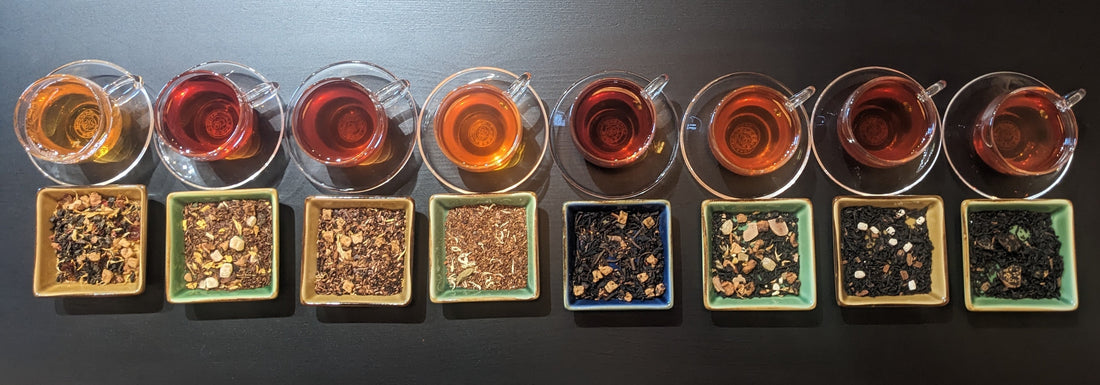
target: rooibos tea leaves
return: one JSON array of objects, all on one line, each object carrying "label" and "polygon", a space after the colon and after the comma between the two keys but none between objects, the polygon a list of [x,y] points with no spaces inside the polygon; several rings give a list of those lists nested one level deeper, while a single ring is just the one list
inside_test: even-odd
[{"label": "rooibos tea leaves", "polygon": [[322,209],[318,228],[317,253],[317,267],[315,288],[316,294],[347,295],[367,295],[386,296],[400,293],[404,283],[404,266],[406,262],[405,237],[405,211],[373,208]]},{"label": "rooibos tea leaves", "polygon": [[509,290],[527,288],[528,266],[527,211],[525,207],[490,205],[457,206],[446,213],[444,237],[446,276],[449,287],[482,290]]},{"label": "rooibos tea leaves", "polygon": [[273,252],[272,211],[271,202],[263,200],[229,200],[218,202],[188,203],[183,210],[184,254],[186,258],[186,268],[183,278],[188,289],[215,290],[225,290],[230,291],[265,287],[271,283],[271,275]]},{"label": "rooibos tea leaves", "polygon": [[141,209],[139,203],[131,202],[126,196],[108,197],[93,192],[85,195],[67,195],[58,201],[56,209],[50,220],[52,234],[50,238],[51,244],[57,255],[57,283],[76,282],[90,284],[113,284],[134,282],[141,271],[137,254],[141,247]]},{"label": "rooibos tea leaves", "polygon": [[663,295],[668,289],[665,284],[665,252],[658,222],[661,213],[654,211],[638,211],[626,209],[615,212],[599,211],[578,211],[574,217],[573,227],[576,239],[576,247],[571,264],[572,273],[570,279],[572,294],[578,299],[606,301],[611,300],[633,301],[651,299]]},{"label": "rooibos tea leaves", "polygon": [[1064,269],[1063,258],[1059,253],[1061,242],[1053,231],[1051,214],[1024,210],[972,211],[968,216],[971,289],[975,295],[991,297],[1015,299],[1031,298],[1037,299],[1061,297],[1061,279]]},{"label": "rooibos tea leaves", "polygon": [[711,256],[714,264],[711,268],[711,277],[714,290],[723,297],[747,298],[773,296],[798,295],[802,284],[799,280],[798,229],[798,218],[791,212],[771,212],[733,213],[719,212],[711,217]]},{"label": "rooibos tea leaves", "polygon": [[886,208],[870,206],[855,206],[842,209],[840,221],[841,279],[847,294],[863,297],[909,295],[931,292],[932,258],[933,245],[929,235],[926,216],[927,209],[911,210],[900,208]]}]

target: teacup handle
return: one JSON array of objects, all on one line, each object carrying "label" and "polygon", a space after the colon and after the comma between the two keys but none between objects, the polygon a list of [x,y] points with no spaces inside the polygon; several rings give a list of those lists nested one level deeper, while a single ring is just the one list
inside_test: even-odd
[{"label": "teacup handle", "polygon": [[918,98],[922,100],[929,99],[936,94],[943,90],[946,86],[946,81],[940,80],[935,83],[924,89],[923,94],[919,94]]},{"label": "teacup handle", "polygon": [[642,91],[642,95],[646,98],[651,100],[657,97],[661,93],[663,89],[667,84],[669,80],[669,76],[666,74],[661,74],[653,79],[646,85]]},{"label": "teacup handle", "polygon": [[1081,101],[1086,94],[1085,89],[1078,89],[1065,95],[1062,100],[1057,102],[1056,105],[1060,111],[1065,112],[1069,110],[1076,104]]},{"label": "teacup handle", "polygon": [[410,82],[404,79],[399,79],[389,83],[380,89],[376,94],[378,102],[382,107],[384,109],[388,109],[395,101],[399,100],[399,96],[403,95],[408,89],[410,85]]},{"label": "teacup handle", "polygon": [[245,93],[244,98],[253,108],[258,108],[273,97],[277,95],[279,84],[276,82],[269,82],[265,83],[261,83]]},{"label": "teacup handle", "polygon": [[525,94],[531,79],[531,74],[528,72],[524,72],[513,82],[511,84],[505,92],[507,93],[514,103],[519,103],[519,99]]},{"label": "teacup handle", "polygon": [[799,107],[803,104],[816,92],[816,88],[812,86],[808,86],[799,92],[793,95],[784,103],[784,107],[789,111],[793,111]]},{"label": "teacup handle", "polygon": [[143,84],[142,80],[138,75],[126,74],[103,87],[104,91],[116,106],[124,104],[140,93],[143,88]]}]

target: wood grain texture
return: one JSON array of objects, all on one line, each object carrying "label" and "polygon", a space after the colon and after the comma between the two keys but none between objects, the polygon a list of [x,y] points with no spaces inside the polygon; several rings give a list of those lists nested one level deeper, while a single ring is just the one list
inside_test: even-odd
[{"label": "wood grain texture", "polygon": [[[818,309],[804,313],[709,313],[701,304],[699,204],[708,197],[678,162],[670,178],[646,198],[668,198],[673,206],[676,308],[667,312],[572,314],[561,306],[561,203],[582,198],[551,166],[531,188],[539,192],[541,299],[528,304],[436,305],[427,302],[427,201],[445,190],[422,166],[413,180],[392,190],[416,199],[414,300],[408,309],[321,309],[296,305],[297,279],[285,280],[278,299],[269,303],[181,306],[163,302],[163,230],[152,226],[148,294],[129,299],[55,300],[32,298],[34,191],[47,184],[27,159],[10,129],[0,130],[0,205],[4,212],[0,243],[7,251],[0,261],[0,367],[4,383],[106,383],[112,381],[182,383],[308,383],[349,382],[392,383],[810,383],[825,380],[865,383],[1015,383],[1034,380],[1050,383],[1086,378],[1100,340],[1100,296],[1096,295],[1100,244],[1086,230],[1097,228],[1100,209],[1093,203],[1100,157],[1100,137],[1091,132],[1100,118],[1100,97],[1089,96],[1075,108],[1081,129],[1080,151],[1062,185],[1047,195],[1076,202],[1080,309],[1069,314],[973,314],[963,308],[959,203],[974,195],[959,183],[942,157],[928,178],[910,193],[942,195],[945,201],[951,304],[938,309],[841,310],[834,304],[832,264],[818,263]],[[251,66],[279,84],[286,99],[308,74],[328,63],[352,59],[372,61],[411,81],[414,97],[421,103],[440,79],[469,66],[492,66],[534,74],[532,84],[551,108],[573,81],[601,69],[624,69],[650,76],[670,74],[669,95],[682,107],[709,80],[734,71],[763,71],[795,89],[809,84],[821,89],[842,72],[867,64],[894,67],[927,84],[944,78],[949,88],[934,98],[942,113],[954,92],[971,79],[991,71],[1010,70],[1034,75],[1061,93],[1080,87],[1100,92],[1100,79],[1094,68],[1100,53],[1094,3],[814,2],[474,2],[120,1],[11,1],[0,4],[0,121],[11,122],[14,103],[26,85],[64,63],[83,58],[108,59],[143,77],[154,95],[173,75],[206,60],[234,60]],[[304,197],[318,193],[292,165],[279,182],[283,277],[297,277]],[[813,199],[818,261],[831,260],[831,199],[843,193],[811,162],[797,185],[783,196]],[[151,224],[163,224],[165,194],[186,188],[159,166],[149,181]]]}]

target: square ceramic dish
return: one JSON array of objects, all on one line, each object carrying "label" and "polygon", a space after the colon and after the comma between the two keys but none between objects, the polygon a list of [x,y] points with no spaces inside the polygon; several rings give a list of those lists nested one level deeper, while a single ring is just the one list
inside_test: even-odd
[{"label": "square ceramic dish", "polygon": [[[816,290],[813,221],[811,202],[807,199],[763,199],[759,200],[731,201],[727,200],[708,200],[703,202],[701,207],[702,251],[702,275],[704,288],[703,293],[703,302],[706,308],[713,311],[732,310],[754,310],[765,311],[788,310],[801,310],[806,311],[814,309],[816,305]],[[799,280],[801,284],[799,295],[746,298],[748,299],[721,297],[713,286],[710,269],[713,265],[711,238],[713,233],[711,221],[715,214],[722,212],[733,214],[759,212],[777,211],[794,213],[798,220],[798,230]]]},{"label": "square ceramic dish", "polygon": [[[506,301],[521,301],[537,299],[539,295],[538,272],[538,253],[537,208],[535,194],[528,192],[516,192],[518,193],[464,195],[438,194],[431,197],[429,206],[430,226],[429,248],[430,252],[429,290],[430,300],[435,303]],[[449,287],[446,276],[445,251],[444,247],[445,223],[449,211],[455,207],[489,204],[526,208],[526,215],[528,267],[527,287],[518,289],[506,290],[480,290]]]},{"label": "square ceramic dish", "polygon": [[[669,202],[665,200],[622,200],[620,201],[580,201],[568,202],[563,205],[564,228],[563,239],[563,294],[564,306],[571,311],[634,310],[670,310],[674,305],[672,268],[673,262],[671,229],[671,215]],[[577,299],[572,292],[570,282],[574,273],[572,267],[577,247],[576,232],[574,225],[577,212],[605,212],[609,215],[626,209],[638,211],[659,211],[659,216],[656,222],[663,243],[664,273],[664,284],[667,289],[663,294],[652,299],[627,301],[617,299],[600,301],[595,300]]]},{"label": "square ceramic dish", "polygon": [[[413,233],[414,203],[410,198],[404,197],[393,198],[385,197],[368,198],[311,196],[305,199],[300,300],[305,305],[346,306],[367,305],[390,306],[405,306],[410,303],[412,295],[412,267]],[[375,295],[342,295],[318,294],[315,289],[316,285],[319,228],[322,209],[342,209],[344,208],[372,208],[403,211],[405,215],[404,227],[405,235],[403,240],[405,253],[404,258],[403,281],[399,293],[387,296]]]},{"label": "square ceramic dish", "polygon": [[[277,191],[271,188],[225,190],[215,191],[191,191],[170,193],[166,199],[166,296],[169,303],[192,303],[266,300],[276,298],[278,291],[279,251],[279,209]],[[270,285],[259,288],[229,291],[215,290],[187,289],[183,278],[186,271],[184,251],[182,220],[184,219],[183,210],[187,204],[198,202],[219,202],[229,200],[266,200],[270,202],[272,210],[272,260]]]},{"label": "square ceramic dish", "polygon": [[[964,201],[961,206],[962,227],[964,290],[965,303],[968,310],[977,312],[986,311],[1072,311],[1078,308],[1078,296],[1076,279],[1074,227],[1073,210],[1071,201],[1059,199],[1022,200],[1001,200],[973,199]],[[977,296],[973,294],[970,278],[969,215],[974,212],[989,211],[996,210],[1023,210],[1050,213],[1053,229],[1062,245],[1059,253],[1063,259],[1064,266],[1060,298],[1042,299],[1009,299]]]},{"label": "square ceramic dish", "polygon": [[[91,187],[49,187],[40,189],[37,194],[36,249],[33,285],[34,296],[42,297],[89,296],[117,296],[136,295],[144,292],[147,272],[147,235],[148,205],[146,189],[144,185],[111,185]],[[140,246],[136,250],[136,256],[139,260],[138,273],[134,282],[121,284],[101,285],[74,283],[57,283],[57,253],[51,246],[50,237],[52,233],[50,220],[59,201],[67,195],[84,195],[95,192],[105,197],[116,196],[124,196],[140,205]]]},{"label": "square ceramic dish", "polygon": [[[838,196],[833,202],[834,262],[834,273],[836,277],[836,292],[838,304],[843,307],[906,306],[912,307],[921,306],[942,306],[947,304],[949,300],[943,202],[941,197],[937,196],[857,197],[851,196]],[[927,209],[925,216],[929,235],[933,248],[931,255],[931,292],[922,294],[889,296],[863,297],[848,294],[844,289],[846,278],[841,267],[841,231],[840,214],[843,209],[855,206],[870,206],[884,208],[912,210]]]}]

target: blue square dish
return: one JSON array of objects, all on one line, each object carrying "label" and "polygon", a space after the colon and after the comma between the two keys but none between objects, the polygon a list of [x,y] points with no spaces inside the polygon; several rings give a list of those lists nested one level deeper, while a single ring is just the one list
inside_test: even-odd
[{"label": "blue square dish", "polygon": [[[671,251],[672,244],[671,231],[671,217],[669,201],[664,200],[625,200],[621,201],[595,202],[580,201],[563,204],[564,227],[563,238],[564,247],[563,268],[563,292],[564,306],[571,311],[628,310],[666,310],[673,307],[673,282],[672,273],[673,257]],[[662,245],[664,264],[664,284],[666,288],[664,293],[651,299],[643,299],[628,301],[616,299],[608,300],[593,300],[579,299],[574,296],[570,283],[574,274],[572,267],[577,247],[576,230],[574,225],[576,214],[584,212],[606,212],[609,216],[622,210],[639,211],[658,211],[657,226]],[[612,262],[611,267],[617,268]]]}]

